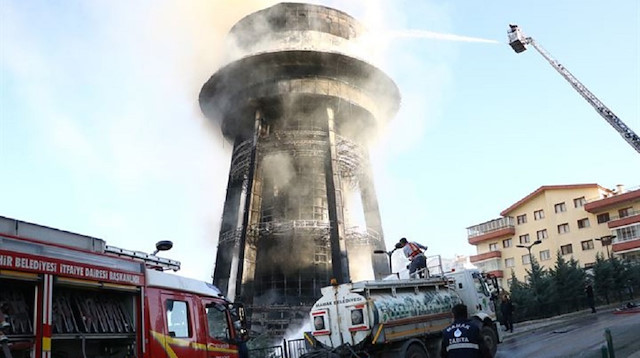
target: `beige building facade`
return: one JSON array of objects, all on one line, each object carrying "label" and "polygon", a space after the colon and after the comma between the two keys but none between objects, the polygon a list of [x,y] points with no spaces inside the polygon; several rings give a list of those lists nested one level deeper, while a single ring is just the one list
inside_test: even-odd
[{"label": "beige building facade", "polygon": [[607,189],[595,184],[562,185],[542,186],[500,213],[501,217],[467,228],[468,242],[476,247],[477,255],[470,257],[470,262],[482,270],[500,278],[503,286],[507,286],[513,271],[519,280],[526,280],[526,270],[531,270],[530,254],[546,269],[552,268],[555,264],[558,251],[567,260],[573,258],[579,261],[581,266],[587,268],[595,264],[597,252],[605,256],[614,255],[629,259],[640,259],[640,190],[627,191],[621,186],[614,190]]}]

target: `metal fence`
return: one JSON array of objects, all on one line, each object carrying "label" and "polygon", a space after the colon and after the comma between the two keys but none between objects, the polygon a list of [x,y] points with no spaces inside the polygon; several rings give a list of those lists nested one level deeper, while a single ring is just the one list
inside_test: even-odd
[{"label": "metal fence", "polygon": [[304,337],[303,339],[287,340],[283,340],[283,344],[280,346],[275,346],[260,348],[253,349],[249,350],[251,358],[300,358],[304,354],[308,352],[305,342]]},{"label": "metal fence", "polygon": [[253,349],[249,350],[249,356],[252,358],[285,358],[283,346],[272,346],[268,347]]},{"label": "metal fence", "polygon": [[304,354],[308,352],[304,337],[303,339],[299,339],[284,341],[287,348],[287,358],[300,358]]}]

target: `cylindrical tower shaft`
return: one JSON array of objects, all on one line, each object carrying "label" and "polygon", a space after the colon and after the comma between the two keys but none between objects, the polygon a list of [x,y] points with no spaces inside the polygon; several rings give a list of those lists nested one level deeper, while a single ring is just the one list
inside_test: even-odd
[{"label": "cylindrical tower shaft", "polygon": [[385,250],[379,213],[366,146],[376,126],[394,115],[399,105],[399,95],[396,85],[380,70],[362,59],[354,49],[362,29],[356,21],[345,13],[326,7],[306,4],[282,3],[247,16],[233,27],[230,34],[236,53],[229,63],[214,74],[200,92],[200,104],[205,115],[220,122],[224,136],[234,142],[229,179],[213,281],[230,297],[247,303],[253,308],[252,323],[278,335],[283,333],[289,321],[301,321],[307,315],[299,314],[311,305],[332,276],[341,281],[368,279],[389,272],[385,257],[373,257],[373,250]]}]

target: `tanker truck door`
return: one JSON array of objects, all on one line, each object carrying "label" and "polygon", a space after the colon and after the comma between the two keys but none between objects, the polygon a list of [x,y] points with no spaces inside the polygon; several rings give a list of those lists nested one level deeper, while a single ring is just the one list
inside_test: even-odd
[{"label": "tanker truck door", "polygon": [[491,303],[491,295],[486,284],[480,272],[472,272],[472,277],[477,299],[477,309],[488,314],[493,311],[493,306]]}]

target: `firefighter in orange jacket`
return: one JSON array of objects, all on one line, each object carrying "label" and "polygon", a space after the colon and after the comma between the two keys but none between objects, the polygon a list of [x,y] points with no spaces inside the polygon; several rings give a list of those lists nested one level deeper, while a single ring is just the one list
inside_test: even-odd
[{"label": "firefighter in orange jacket", "polygon": [[428,275],[426,267],[426,258],[423,250],[427,250],[427,247],[415,242],[408,242],[406,238],[401,238],[399,242],[396,244],[396,248],[402,248],[404,255],[410,260],[410,264],[408,265],[410,277],[415,279],[417,271],[422,277],[427,277]]}]

